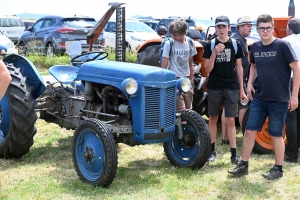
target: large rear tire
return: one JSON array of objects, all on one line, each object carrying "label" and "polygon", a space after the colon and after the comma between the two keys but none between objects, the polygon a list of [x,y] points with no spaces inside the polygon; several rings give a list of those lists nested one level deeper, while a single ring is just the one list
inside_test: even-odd
[{"label": "large rear tire", "polygon": [[205,165],[209,156],[210,152],[210,148],[211,140],[210,134],[208,126],[203,118],[196,112],[192,110],[182,110],[177,112],[181,113],[182,128],[184,141],[179,141],[178,136],[178,132],[176,129],[172,140],[164,143],[164,150],[167,157],[170,162],[177,167],[182,167],[186,168],[199,169]]},{"label": "large rear tire", "polygon": [[[259,154],[269,154],[273,153],[274,148],[273,145],[271,138],[268,132],[268,127],[269,123],[268,118],[267,118],[260,132],[257,132],[257,133],[254,146],[253,148],[253,152]],[[247,125],[248,118],[249,116],[250,108],[248,108],[244,116],[242,123],[242,132],[244,136],[244,134],[246,125]],[[285,143],[287,143],[286,130],[284,126],[284,133],[283,138]]]},{"label": "large rear tire", "polygon": [[76,129],[73,138],[73,146],[72,150],[73,154],[73,162],[78,175],[82,181],[95,186],[107,187],[111,184],[114,179],[117,172],[117,151],[115,141],[112,134],[111,134],[106,125],[97,119],[91,119],[82,121]]},{"label": "large rear tire", "polygon": [[20,68],[16,68],[13,64],[6,64],[12,78],[12,80],[4,96],[0,102],[0,158],[17,158],[21,157],[27,153],[34,142],[33,138],[36,133],[35,123],[37,119],[37,115],[34,109],[36,103],[35,99],[31,96],[32,89],[26,82],[26,77],[23,76],[20,71]]}]

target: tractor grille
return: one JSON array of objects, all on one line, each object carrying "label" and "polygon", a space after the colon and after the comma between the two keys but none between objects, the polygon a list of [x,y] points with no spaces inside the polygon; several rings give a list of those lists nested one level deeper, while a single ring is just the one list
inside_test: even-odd
[{"label": "tractor grille", "polygon": [[[160,129],[160,122],[163,120],[160,117],[161,109],[163,114],[162,116],[165,117],[165,121],[164,125],[162,125],[163,128],[167,128],[173,125],[174,125],[175,108],[175,97],[174,99],[175,91],[175,86],[171,87],[166,89],[166,90],[159,88],[157,88],[145,87],[145,129]],[[164,96],[164,92],[166,92],[165,96],[167,97],[163,99],[162,98]],[[163,108],[160,108],[161,102],[163,100],[162,107]]]}]

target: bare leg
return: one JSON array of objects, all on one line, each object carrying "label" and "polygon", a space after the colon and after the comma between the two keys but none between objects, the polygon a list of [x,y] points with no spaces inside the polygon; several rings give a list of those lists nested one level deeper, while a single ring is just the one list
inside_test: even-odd
[{"label": "bare leg", "polygon": [[243,108],[239,110],[239,114],[238,118],[241,130],[242,130],[242,124],[245,113],[247,110],[247,108]]},{"label": "bare leg", "polygon": [[272,142],[273,142],[275,158],[275,165],[283,165],[284,155],[285,148],[283,138],[281,137],[277,137],[271,136]]},{"label": "bare leg", "polygon": [[242,160],[244,161],[248,161],[250,157],[252,150],[254,146],[256,136],[257,132],[257,131],[250,130],[246,130],[243,138],[242,155]]},{"label": "bare leg", "polygon": [[230,147],[232,148],[236,148],[236,131],[235,122],[235,118],[231,117],[227,117],[226,119],[227,129],[228,136],[230,143]]},{"label": "bare leg", "polygon": [[225,109],[223,107],[222,117],[221,115],[222,130],[222,140],[224,140],[228,141],[227,125],[226,122],[225,113]]},{"label": "bare leg", "polygon": [[220,116],[209,116],[209,128],[211,135],[211,143],[215,143],[216,141],[217,129],[217,125],[218,117]]}]

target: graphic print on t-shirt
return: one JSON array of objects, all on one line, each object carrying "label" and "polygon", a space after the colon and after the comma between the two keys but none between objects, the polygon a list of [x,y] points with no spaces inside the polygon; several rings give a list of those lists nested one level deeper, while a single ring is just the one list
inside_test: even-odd
[{"label": "graphic print on t-shirt", "polygon": [[177,56],[177,60],[176,60],[181,71],[186,71],[188,68],[188,54],[189,54],[187,50],[185,51],[180,50],[176,50],[174,53],[175,56]]},{"label": "graphic print on t-shirt", "polygon": [[256,52],[254,53],[254,57],[275,57],[277,55],[277,51],[270,51],[268,52]]},{"label": "graphic print on t-shirt", "polygon": [[231,50],[230,48],[226,48],[224,49],[220,52],[219,53],[216,58],[216,62],[230,62],[231,56]]}]

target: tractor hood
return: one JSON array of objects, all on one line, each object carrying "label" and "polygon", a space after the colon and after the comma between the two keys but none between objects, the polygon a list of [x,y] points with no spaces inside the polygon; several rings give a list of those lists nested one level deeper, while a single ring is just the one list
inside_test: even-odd
[{"label": "tractor hood", "polygon": [[132,78],[139,82],[140,84],[145,83],[160,83],[172,81],[176,81],[176,77],[174,73],[169,70],[156,67],[138,64],[132,63],[103,60],[99,60],[101,61],[96,61],[88,62],[82,65],[78,72],[77,79],[87,81],[99,83],[103,83],[105,84],[111,82],[121,82],[127,78]]}]

